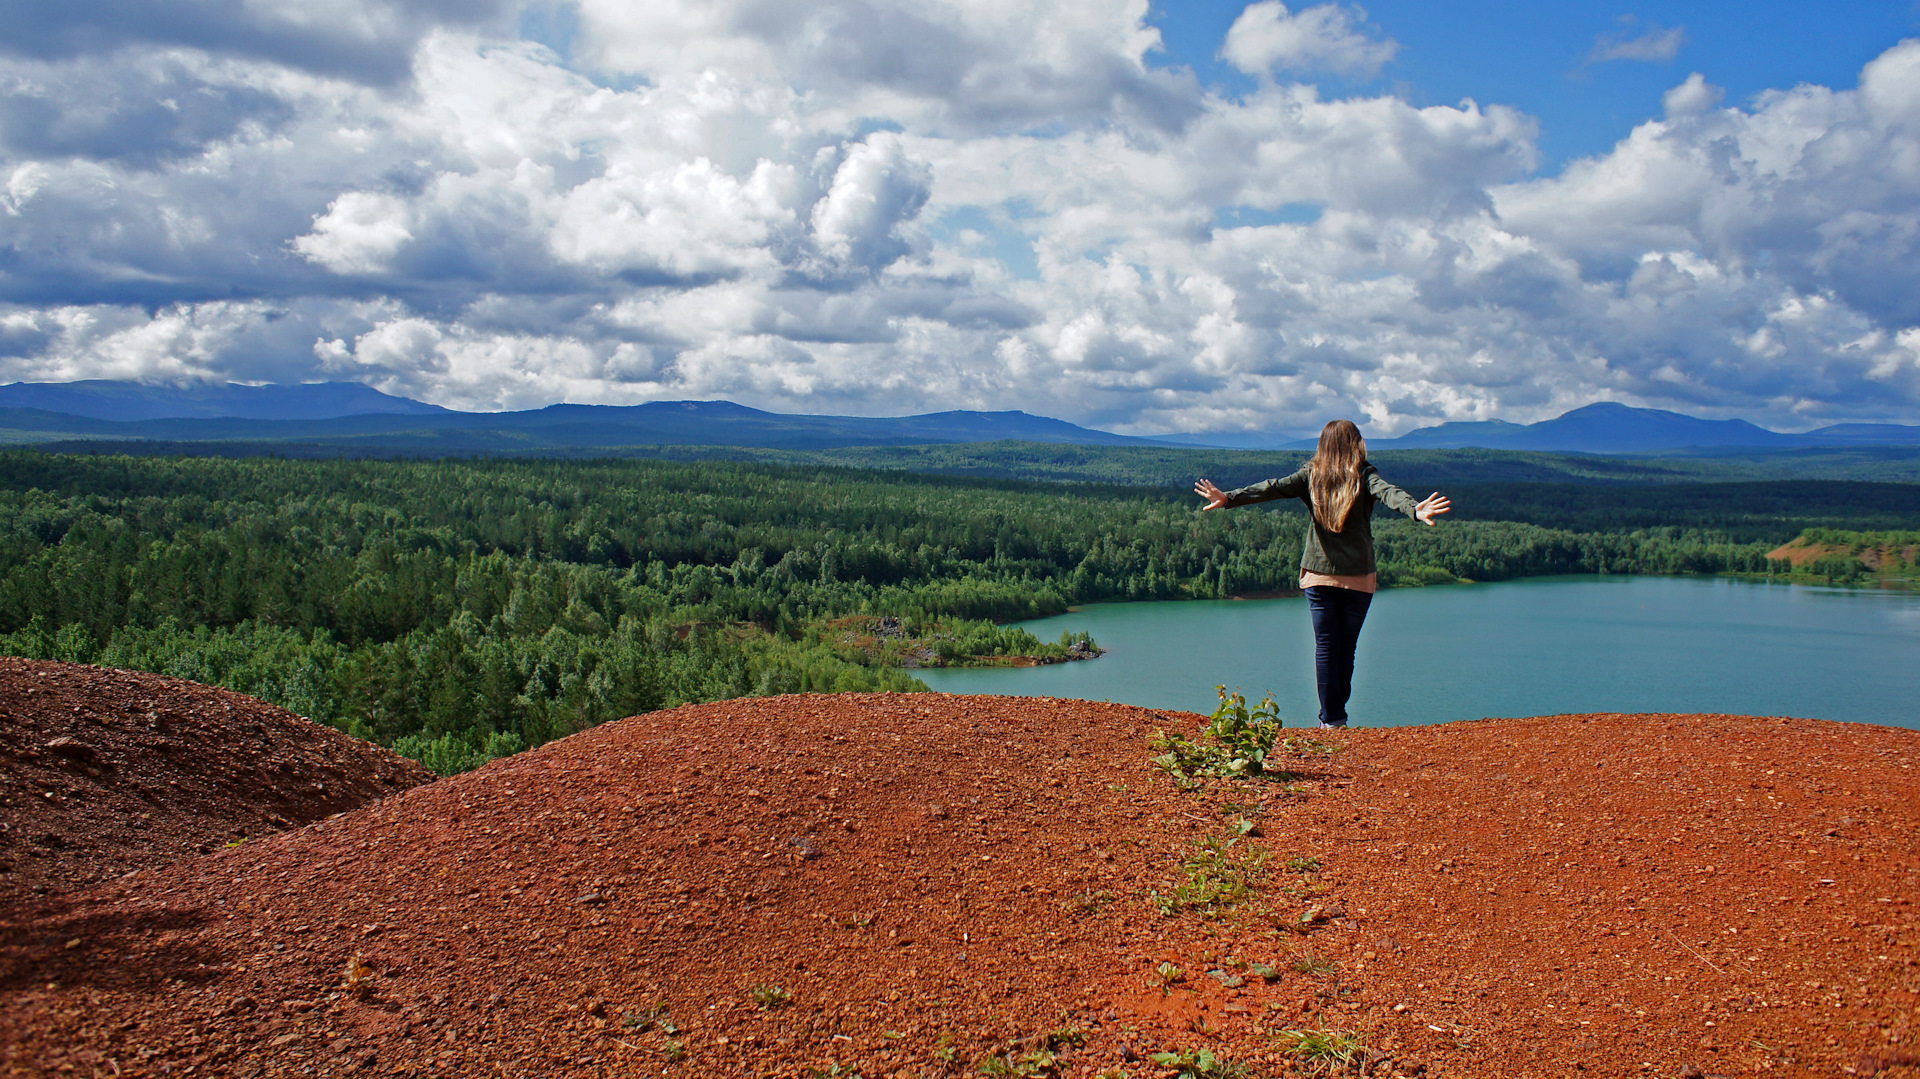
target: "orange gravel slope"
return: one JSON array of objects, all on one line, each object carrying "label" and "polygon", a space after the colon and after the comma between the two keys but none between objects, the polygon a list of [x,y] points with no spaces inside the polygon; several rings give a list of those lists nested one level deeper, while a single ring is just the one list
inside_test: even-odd
[{"label": "orange gravel slope", "polygon": [[33,895],[55,894],[238,842],[296,827],[438,778],[413,761],[251,697],[174,678],[98,667],[0,657],[0,908]]},{"label": "orange gravel slope", "polygon": [[[678,1076],[1173,1076],[1148,1054],[1208,1050],[1263,1077],[1302,1067],[1289,1031],[1352,1034],[1364,1047],[1345,1070],[1379,1076],[1913,1074],[1917,870],[1914,730],[1730,716],[1570,716],[1347,732],[1329,754],[1297,742],[1287,782],[1216,782],[1185,792],[1150,765],[1153,732],[1200,718],[1076,700],[918,695],[793,696],[717,703],[629,718],[300,830],[11,911],[0,925],[0,1068],[12,1074]],[[1251,892],[1227,895],[1239,870]]]}]

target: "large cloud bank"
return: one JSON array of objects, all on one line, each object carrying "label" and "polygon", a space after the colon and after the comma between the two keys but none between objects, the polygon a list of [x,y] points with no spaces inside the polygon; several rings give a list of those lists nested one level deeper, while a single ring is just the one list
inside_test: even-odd
[{"label": "large cloud bank", "polygon": [[1734,104],[1696,75],[1609,154],[1539,177],[1532,119],[1499,105],[1416,108],[1390,95],[1328,99],[1299,77],[1379,69],[1396,46],[1355,8],[1254,3],[1221,46],[1228,60],[1262,76],[1245,98],[1224,98],[1157,64],[1144,0],[819,0],[673,0],[506,6],[366,0],[327,9],[267,0],[182,0],[162,12],[111,2],[13,5],[0,30],[0,377],[358,381],[460,409],[720,397],[788,411],[891,414],[959,407],[1027,409],[1124,431],[1303,429],[1349,414],[1384,435],[1444,419],[1534,420],[1602,398],[1801,427],[1852,417],[1920,421],[1920,41],[1903,42],[1868,64],[1853,89],[1801,86]]}]

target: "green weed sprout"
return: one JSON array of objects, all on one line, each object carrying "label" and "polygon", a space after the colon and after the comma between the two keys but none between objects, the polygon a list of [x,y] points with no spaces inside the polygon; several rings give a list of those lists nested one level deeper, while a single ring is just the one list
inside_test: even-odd
[{"label": "green weed sprout", "polygon": [[1252,897],[1256,887],[1265,877],[1266,852],[1252,848],[1237,849],[1240,840],[1209,837],[1200,842],[1201,849],[1182,862],[1183,878],[1169,896],[1153,895],[1154,903],[1163,915],[1171,915],[1183,910],[1194,910],[1211,917]]},{"label": "green weed sprout", "polygon": [[1367,1050],[1358,1033],[1332,1030],[1288,1030],[1277,1031],[1280,1048],[1313,1072],[1329,1075],[1347,1071]]},{"label": "green weed sprout", "polygon": [[1210,1049],[1202,1048],[1180,1052],[1158,1052],[1150,1054],[1150,1059],[1163,1067],[1179,1069],[1176,1079],[1246,1079],[1251,1074],[1245,1064],[1233,1062],[1217,1055]]},{"label": "green weed sprout", "polygon": [[792,999],[789,991],[777,985],[762,983],[751,987],[750,994],[755,1003],[763,1010],[775,1010],[788,1004]]}]

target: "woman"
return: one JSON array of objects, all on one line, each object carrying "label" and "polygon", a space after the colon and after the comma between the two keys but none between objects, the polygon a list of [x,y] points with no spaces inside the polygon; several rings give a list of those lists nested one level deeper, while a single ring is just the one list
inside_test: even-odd
[{"label": "woman", "polygon": [[1304,545],[1300,581],[1308,600],[1316,640],[1315,657],[1321,728],[1345,728],[1357,639],[1378,583],[1370,521],[1376,500],[1432,527],[1436,517],[1450,511],[1450,501],[1437,492],[1417,503],[1401,489],[1385,481],[1367,459],[1365,442],[1354,422],[1342,419],[1329,422],[1321,433],[1316,455],[1295,474],[1227,492],[1206,479],[1198,480],[1194,491],[1207,500],[1206,511],[1283,498],[1302,498],[1309,508],[1311,526]]}]

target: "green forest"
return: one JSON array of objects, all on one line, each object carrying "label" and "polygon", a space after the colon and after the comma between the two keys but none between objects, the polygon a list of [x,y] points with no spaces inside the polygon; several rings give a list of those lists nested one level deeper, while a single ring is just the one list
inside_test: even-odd
[{"label": "green forest", "polygon": [[[1059,661],[1090,652],[1085,638],[1043,642],[1009,623],[1096,601],[1231,597],[1293,588],[1305,519],[1295,502],[1207,515],[1186,491],[730,461],[303,460],[92,455],[0,452],[0,653],[152,671],[247,692],[452,772],[621,716],[687,702],[801,691],[914,690],[912,665]],[[1920,488],[1902,484],[1767,483],[1599,485],[1480,481],[1448,485],[1459,517],[1433,529],[1390,516],[1375,523],[1383,584],[1409,586],[1569,573],[1786,573],[1766,552],[1812,528],[1920,529]]]}]

